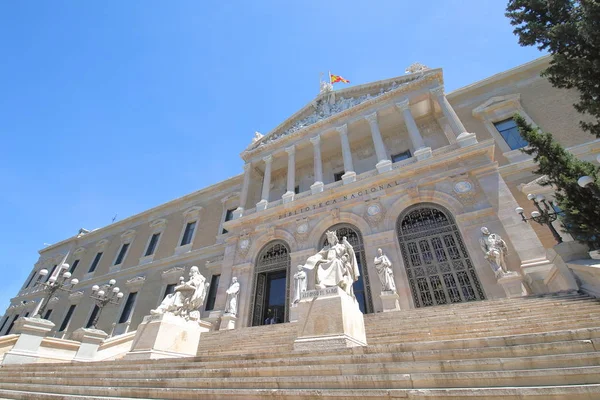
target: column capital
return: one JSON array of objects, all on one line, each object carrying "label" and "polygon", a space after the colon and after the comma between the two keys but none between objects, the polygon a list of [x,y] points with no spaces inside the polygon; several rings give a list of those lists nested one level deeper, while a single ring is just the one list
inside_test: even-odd
[{"label": "column capital", "polygon": [[337,132],[341,135],[347,135],[348,129],[347,124],[344,124],[340,126],[335,128]]},{"label": "column capital", "polygon": [[311,143],[315,146],[319,145],[321,140],[320,134],[316,136],[312,137],[309,139]]},{"label": "column capital", "polygon": [[410,102],[408,98],[405,99],[395,104],[397,108],[401,111],[409,110],[410,108]]},{"label": "column capital", "polygon": [[263,161],[268,164],[272,162],[273,157],[272,155],[268,155],[268,156],[263,157]]},{"label": "column capital", "polygon": [[291,145],[293,146],[286,147],[285,150],[289,155],[295,154],[295,145]]},{"label": "column capital", "polygon": [[430,91],[433,95],[438,96],[444,95],[444,86],[442,85],[440,85],[434,88],[430,89]]},{"label": "column capital", "polygon": [[377,112],[372,112],[374,113],[365,116],[364,118],[371,124],[376,124],[378,123],[377,116]]},{"label": "column capital", "polygon": [[251,163],[249,162],[248,162],[243,165],[244,172],[246,172],[250,171],[251,167]]}]

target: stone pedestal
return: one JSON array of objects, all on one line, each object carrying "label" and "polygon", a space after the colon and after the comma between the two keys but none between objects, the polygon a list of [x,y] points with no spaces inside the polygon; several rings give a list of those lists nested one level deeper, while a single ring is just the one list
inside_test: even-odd
[{"label": "stone pedestal", "polygon": [[356,181],[356,173],[353,171],[348,171],[342,175],[342,180],[344,185],[349,184]]},{"label": "stone pedestal", "polygon": [[290,322],[294,322],[298,321],[298,313],[299,309],[298,304],[293,304],[290,308],[289,320]]},{"label": "stone pedestal", "polygon": [[528,294],[527,290],[523,284],[523,277],[518,273],[513,271],[509,271],[509,272],[499,277],[497,281],[503,288],[505,292],[507,297],[520,297]]},{"label": "stone pedestal", "polygon": [[310,187],[311,191],[311,194],[316,194],[322,192],[323,192],[324,186],[323,182],[318,181],[318,182],[313,183]]},{"label": "stone pedestal", "polygon": [[383,312],[395,311],[400,310],[399,300],[399,296],[396,292],[392,291],[383,291],[380,295],[383,307]]},{"label": "stone pedestal", "polygon": [[476,138],[476,134],[474,133],[463,132],[458,136],[456,140],[460,148],[472,145],[479,143],[478,142]]},{"label": "stone pedestal", "polygon": [[12,349],[6,353],[2,361],[2,365],[34,363],[38,360],[38,351],[42,341],[52,329],[56,325],[50,321],[39,318],[30,318],[22,317],[15,322],[14,331],[20,335]]},{"label": "stone pedestal", "polygon": [[286,204],[291,202],[294,201],[295,196],[295,192],[292,192],[288,191],[282,195],[282,198],[283,204]]},{"label": "stone pedestal", "polygon": [[259,201],[256,205],[256,210],[258,211],[262,211],[267,209],[269,203],[268,201],[263,199],[264,200]]},{"label": "stone pedestal", "polygon": [[415,150],[414,155],[419,161],[427,159],[431,157],[432,155],[432,151],[431,147],[422,147],[422,148]]},{"label": "stone pedestal", "polygon": [[323,289],[303,292],[298,307],[298,335],[294,343],[294,350],[306,350],[343,348],[367,345],[363,315],[355,299],[348,295],[340,288],[336,286]]},{"label": "stone pedestal", "polygon": [[392,170],[392,161],[390,160],[381,160],[376,164],[376,168],[378,172],[378,173],[382,173],[387,172]]},{"label": "stone pedestal", "polygon": [[196,355],[200,339],[201,333],[210,331],[213,324],[203,321],[186,321],[184,318],[166,313],[168,314],[146,316],[143,321],[139,326],[130,351],[125,355],[125,359],[149,359],[170,358],[187,357]]},{"label": "stone pedestal", "polygon": [[230,330],[235,329],[236,322],[237,318],[235,315],[226,313],[221,317],[221,321],[219,330]]},{"label": "stone pedestal", "polygon": [[97,353],[99,347],[107,337],[107,333],[101,330],[95,329],[80,328],[73,332],[71,339],[82,342],[73,360],[74,361],[88,362],[93,361]]}]

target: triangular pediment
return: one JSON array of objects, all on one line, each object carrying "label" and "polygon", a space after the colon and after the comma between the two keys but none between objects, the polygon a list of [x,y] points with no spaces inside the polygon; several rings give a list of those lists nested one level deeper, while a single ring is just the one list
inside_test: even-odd
[{"label": "triangular pediment", "polygon": [[473,109],[472,114],[476,116],[490,109],[509,103],[516,102],[520,102],[520,94],[516,93],[518,94],[513,94],[501,96],[496,96],[489,99],[477,107]]},{"label": "triangular pediment", "polygon": [[267,134],[263,136],[257,134],[245,151],[253,151],[299,131],[326,120],[346,111],[377,98],[434,75],[439,75],[441,82],[441,69],[430,69],[428,70],[367,84],[359,85],[339,90],[328,90],[322,87],[321,93],[310,102]]}]

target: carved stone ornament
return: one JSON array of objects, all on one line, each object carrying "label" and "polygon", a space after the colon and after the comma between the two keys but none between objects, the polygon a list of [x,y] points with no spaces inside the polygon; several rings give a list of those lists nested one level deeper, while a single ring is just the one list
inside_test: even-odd
[{"label": "carved stone ornament", "polygon": [[303,242],[308,238],[309,234],[309,223],[307,218],[301,218],[303,219],[298,219],[296,222],[296,228],[294,234],[295,237],[298,242]]},{"label": "carved stone ornament", "polygon": [[365,212],[364,218],[368,221],[369,225],[373,227],[378,224],[383,220],[385,214],[385,210],[383,206],[380,202],[376,201],[377,202],[368,202]]},{"label": "carved stone ornament", "polygon": [[143,285],[147,277],[143,276],[137,276],[126,281],[125,285],[127,286],[130,291],[133,291],[137,289],[139,290]]},{"label": "carved stone ornament", "polygon": [[49,301],[49,303],[53,303],[58,301],[60,299],[56,296],[53,296]]},{"label": "carved stone ornament", "polygon": [[417,62],[416,62],[407,67],[405,71],[406,74],[410,74],[415,73],[422,72],[429,69],[430,68],[421,63]]},{"label": "carved stone ornament", "polygon": [[455,181],[453,187],[453,196],[459,200],[462,204],[467,205],[472,205],[476,203],[477,192],[475,183],[468,179],[461,179]]},{"label": "carved stone ornament", "polygon": [[179,266],[175,266],[162,272],[161,274],[163,281],[173,281],[184,274],[184,268]]},{"label": "carved stone ornament", "polygon": [[71,302],[81,299],[83,297],[84,293],[83,291],[75,291],[77,292],[72,292],[68,297]]},{"label": "carved stone ornament", "polygon": [[240,256],[244,256],[249,250],[251,245],[251,241],[249,236],[248,235],[244,235],[240,237],[238,244],[238,253]]}]

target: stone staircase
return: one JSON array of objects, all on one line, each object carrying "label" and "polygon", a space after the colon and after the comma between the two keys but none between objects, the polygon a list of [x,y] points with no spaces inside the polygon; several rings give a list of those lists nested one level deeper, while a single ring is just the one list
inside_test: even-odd
[{"label": "stone staircase", "polygon": [[327,351],[293,351],[296,324],[284,324],[203,334],[196,358],[146,361],[116,361],[88,364],[35,364],[0,367],[0,399],[261,399],[265,398],[310,399],[324,398],[339,399],[498,399],[600,399],[600,303],[587,296],[572,292],[542,296],[495,300],[370,315],[365,316],[368,347]]}]

